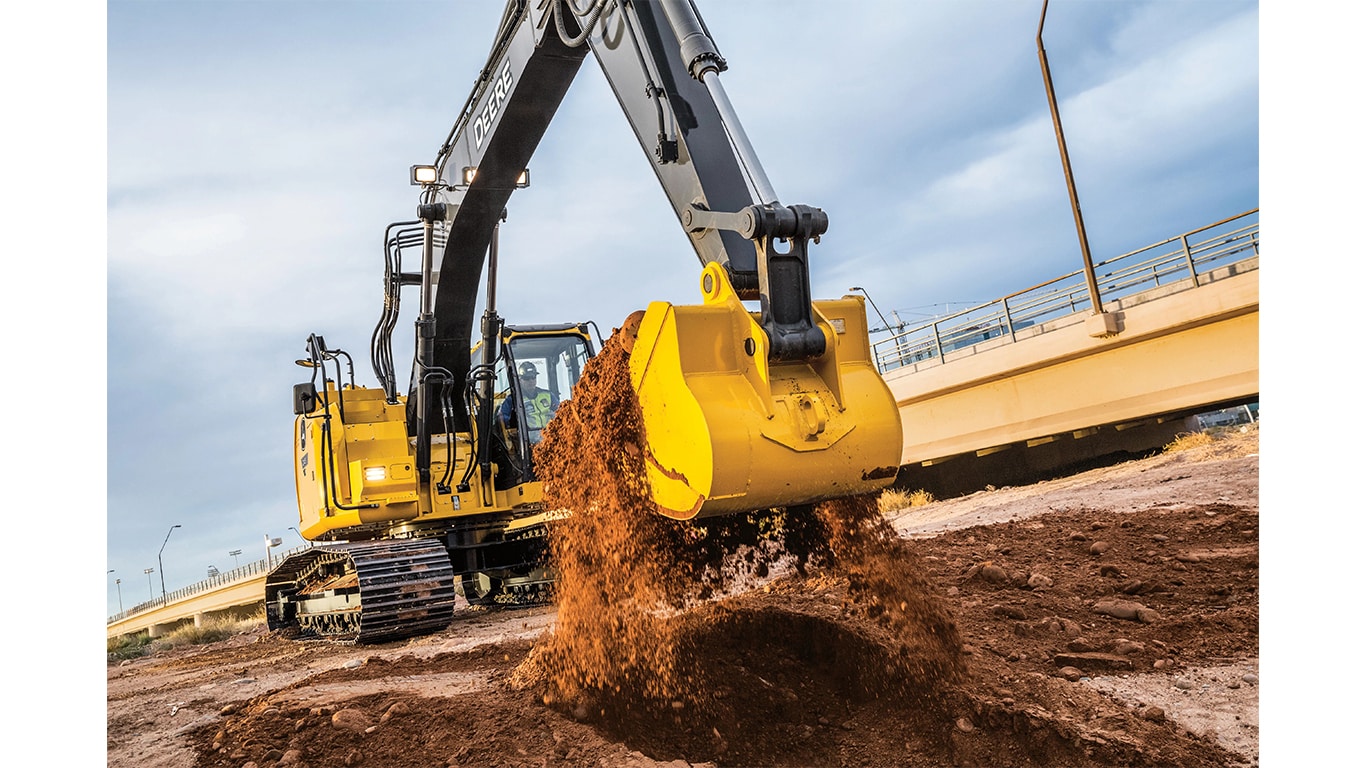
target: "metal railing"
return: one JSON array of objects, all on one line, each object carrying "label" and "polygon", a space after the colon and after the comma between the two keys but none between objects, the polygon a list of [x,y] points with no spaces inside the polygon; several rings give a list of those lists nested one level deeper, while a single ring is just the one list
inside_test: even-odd
[{"label": "metal railing", "polygon": [[306,545],[297,547],[271,559],[269,563],[264,559],[252,562],[166,594],[163,598],[159,596],[107,618],[107,624],[111,624],[129,617],[164,606],[182,599],[220,588],[239,581],[248,579],[267,572],[280,563],[283,558],[307,549],[312,545]]},{"label": "metal railing", "polygon": [[[1093,311],[1084,270],[1080,270],[986,303],[896,333],[872,345],[875,360],[880,372],[942,364],[955,358],[955,351],[967,356],[983,344],[1002,345],[1081,321]],[[1215,272],[1259,256],[1259,208],[1246,212],[1094,264],[1103,307],[1145,291],[1170,286],[1198,287],[1220,277]]]}]

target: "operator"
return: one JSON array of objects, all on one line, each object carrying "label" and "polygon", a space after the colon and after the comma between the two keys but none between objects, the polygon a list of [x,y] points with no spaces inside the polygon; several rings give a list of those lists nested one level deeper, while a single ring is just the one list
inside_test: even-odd
[{"label": "operator", "polygon": [[[533,444],[538,443],[541,438],[541,432],[554,414],[559,405],[558,398],[550,391],[537,386],[538,371],[533,363],[525,362],[519,368],[520,389],[527,426],[528,441]],[[514,398],[508,397],[503,402],[500,408],[500,418],[503,424],[511,428],[517,428],[518,415],[513,406]]]}]

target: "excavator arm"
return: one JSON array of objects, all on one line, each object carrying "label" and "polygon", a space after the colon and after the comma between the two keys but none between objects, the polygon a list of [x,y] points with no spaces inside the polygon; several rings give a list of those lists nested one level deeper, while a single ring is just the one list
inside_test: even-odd
[{"label": "excavator arm", "polygon": [[[900,451],[900,421],[889,393],[870,361],[863,301],[856,297],[812,303],[808,251],[826,230],[829,220],[818,207],[780,204],[719,80],[727,65],[689,0],[509,0],[490,56],[424,183],[419,217],[428,229],[417,346],[408,402],[410,433],[417,435],[419,472],[427,471],[423,450],[431,425],[453,417],[458,430],[468,428],[464,412],[440,414],[431,373],[439,370],[460,391],[472,364],[470,346],[481,269],[498,221],[586,55],[592,50],[704,269],[701,282],[704,306],[649,305],[632,357],[632,369],[646,420],[657,499],[664,513],[680,518],[815,501],[880,488],[894,478]],[[438,268],[431,229],[443,227],[446,234]],[[749,312],[742,301],[758,301],[758,313]]]}]

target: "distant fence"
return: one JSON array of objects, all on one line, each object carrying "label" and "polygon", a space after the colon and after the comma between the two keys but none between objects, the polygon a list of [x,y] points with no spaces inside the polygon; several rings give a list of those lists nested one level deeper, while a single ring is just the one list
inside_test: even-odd
[{"label": "distant fence", "polygon": [[137,614],[161,607],[170,603],[266,573],[285,557],[310,547],[300,546],[272,559],[268,562],[264,559],[241,566],[196,583],[134,606],[107,619],[107,624],[111,624]]},{"label": "distant fence", "polygon": [[[1020,339],[1027,328],[1033,336],[1046,323],[1093,309],[1084,270],[1079,270],[993,301],[896,333],[872,345],[876,363],[883,373],[903,367],[942,364],[948,353],[998,338],[998,343],[1012,343]],[[1102,305],[1160,286],[1187,283],[1193,288],[1209,280],[1213,271],[1259,255],[1259,209],[1252,210],[1094,264]]]}]

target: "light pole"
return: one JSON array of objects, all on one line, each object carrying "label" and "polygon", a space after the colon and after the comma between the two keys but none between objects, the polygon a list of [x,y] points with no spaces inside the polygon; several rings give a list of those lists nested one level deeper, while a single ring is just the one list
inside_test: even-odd
[{"label": "light pole", "polygon": [[240,566],[240,562],[238,561],[238,557],[242,553],[242,549],[237,549],[229,552],[228,554],[234,558],[235,564],[235,568]]},{"label": "light pole", "polygon": [[299,530],[295,527],[290,527],[289,529],[295,532],[299,537],[304,544],[311,546],[311,542],[304,538]]},{"label": "light pole", "polygon": [[152,585],[151,574],[156,570],[151,568],[145,568],[144,573],[148,576],[149,588],[149,603],[153,598]]},{"label": "light pole", "polygon": [[182,525],[176,524],[169,529],[165,540],[158,554],[158,569],[161,573],[161,585],[163,593],[163,601],[165,600],[166,594],[164,579],[164,568],[162,564],[162,554],[172,532]]},{"label": "light pole", "polygon": [[856,286],[848,289],[849,291],[862,293],[882,321],[883,325],[883,330],[891,331],[891,326],[866,291],[861,287]]},{"label": "light pole", "polygon": [[[862,293],[883,323],[883,329],[896,336],[896,332],[892,330],[892,325],[887,320],[865,289],[861,287],[856,286],[848,289],[849,291]],[[903,345],[904,339],[898,337],[896,344],[899,362],[904,362]],[[875,350],[873,352],[874,361],[880,372],[883,368]],[[897,331],[904,329],[904,323],[898,318]],[[871,339],[872,329],[869,333]]]},{"label": "light pole", "polygon": [[[122,613],[123,609],[121,598],[121,579],[116,578],[116,590],[118,591],[119,601],[119,612]],[[106,575],[115,573],[115,569],[109,569]]]},{"label": "light pole", "polygon": [[265,544],[266,560],[267,569],[271,566],[272,561],[271,548],[282,545],[282,540],[279,538],[271,538],[268,533],[264,537]]}]

